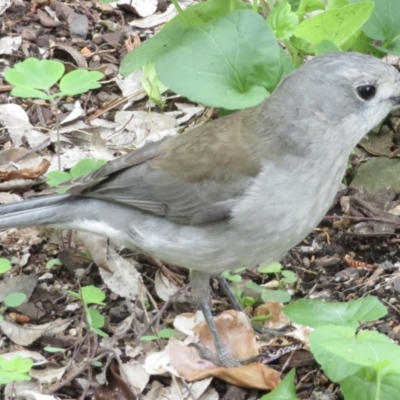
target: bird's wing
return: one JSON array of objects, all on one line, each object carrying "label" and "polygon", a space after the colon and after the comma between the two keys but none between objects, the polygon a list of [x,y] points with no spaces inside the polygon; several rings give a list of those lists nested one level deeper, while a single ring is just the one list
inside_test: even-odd
[{"label": "bird's wing", "polygon": [[124,204],[154,214],[165,217],[175,222],[185,224],[201,224],[214,222],[229,218],[232,209],[238,200],[252,184],[261,167],[259,162],[251,152],[252,146],[257,139],[250,126],[246,122],[254,119],[245,117],[254,110],[246,110],[239,113],[207,123],[184,134],[162,141],[153,143],[110,162],[95,172],[82,178],[69,192]]}]

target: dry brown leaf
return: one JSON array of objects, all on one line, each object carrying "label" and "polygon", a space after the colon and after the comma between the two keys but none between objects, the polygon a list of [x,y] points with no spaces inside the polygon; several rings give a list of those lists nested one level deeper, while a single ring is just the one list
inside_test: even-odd
[{"label": "dry brown leaf", "polygon": [[26,168],[18,170],[0,170],[0,182],[2,182],[19,179],[36,179],[46,173],[50,165],[50,163],[47,159],[43,159],[39,165],[35,168]]},{"label": "dry brown leaf", "polygon": [[[256,388],[263,390],[272,390],[280,383],[280,373],[263,364],[256,362],[235,368],[228,368],[216,366],[210,361],[202,359],[196,349],[192,347],[188,347],[183,343],[177,340],[170,339],[169,348],[170,363],[179,373],[185,380],[190,381],[200,380],[212,376],[217,377],[232,384],[243,387]],[[245,359],[259,354],[254,333],[247,316],[243,313],[231,310],[222,313],[216,317],[214,319],[223,344],[231,356],[238,359]],[[207,325],[204,321],[195,326],[194,331],[199,335],[201,345],[208,350],[215,352],[214,343]]]},{"label": "dry brown leaf", "polygon": [[282,309],[282,304],[275,302],[268,302],[261,305],[254,310],[254,317],[266,315],[271,315],[265,322],[264,320],[263,326],[269,328],[278,329],[289,325],[290,323],[289,319],[283,314]]}]

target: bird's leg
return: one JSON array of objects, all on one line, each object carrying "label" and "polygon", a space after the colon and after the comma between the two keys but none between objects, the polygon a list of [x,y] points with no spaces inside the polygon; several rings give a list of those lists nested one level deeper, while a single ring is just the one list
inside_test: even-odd
[{"label": "bird's leg", "polygon": [[216,350],[216,354],[213,353],[207,350],[203,347],[195,346],[199,352],[202,358],[208,359],[217,365],[221,365],[227,368],[231,368],[240,366],[241,364],[239,360],[237,360],[230,356],[222,342],[213,318],[210,307],[209,303],[209,299],[205,299],[200,302],[200,306],[202,310],[205,319],[212,336]]},{"label": "bird's leg", "polygon": [[216,350],[216,354],[209,351],[200,345],[192,343],[191,345],[197,349],[201,357],[209,360],[217,365],[221,365],[227,368],[231,368],[246,364],[255,360],[258,357],[254,357],[244,360],[239,360],[232,357],[227,351],[222,342],[212,315],[209,302],[210,296],[210,275],[204,272],[198,271],[192,271],[190,277],[192,288],[192,294],[195,301],[200,305],[206,322],[211,333]]},{"label": "bird's leg", "polygon": [[225,278],[221,276],[220,276],[216,278],[219,284],[224,292],[228,298],[229,301],[234,308],[235,310],[239,311],[244,312],[248,315],[245,311],[240,303],[236,297],[233,291]]},{"label": "bird's leg", "polygon": [[[251,317],[244,309],[236,297],[230,286],[225,278],[220,275],[217,279],[223,291],[224,291],[235,310],[243,312],[251,319]],[[280,336],[285,333],[286,329],[285,328],[281,329],[272,329],[263,327],[258,324],[251,322],[253,328],[256,332],[264,335],[268,335],[272,337]]]}]

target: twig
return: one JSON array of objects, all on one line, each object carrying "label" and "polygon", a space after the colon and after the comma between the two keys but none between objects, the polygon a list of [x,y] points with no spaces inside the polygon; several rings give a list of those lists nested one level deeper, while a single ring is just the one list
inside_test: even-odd
[{"label": "twig", "polygon": [[378,222],[392,224],[398,226],[400,226],[400,222],[395,221],[382,218],[374,217],[368,217],[348,216],[326,216],[325,215],[324,220],[330,220],[347,219],[357,221],[363,221]]}]

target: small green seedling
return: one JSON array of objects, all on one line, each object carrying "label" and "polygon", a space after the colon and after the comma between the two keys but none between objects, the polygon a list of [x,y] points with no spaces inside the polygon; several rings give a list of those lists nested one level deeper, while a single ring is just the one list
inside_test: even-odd
[{"label": "small green seedling", "polygon": [[[53,100],[65,96],[72,96],[87,92],[88,90],[100,88],[101,84],[97,82],[105,76],[101,72],[78,69],[64,75],[65,71],[65,67],[61,62],[50,60],[41,60],[31,57],[22,62],[15,64],[13,68],[8,69],[4,74],[6,80],[11,84],[15,85],[11,92],[12,96],[27,98],[37,98],[45,100]],[[58,83],[59,91],[51,89]]]},{"label": "small green seedling", "polygon": [[[47,184],[51,187],[55,187],[63,184],[79,177],[90,173],[98,169],[107,163],[105,160],[83,159],[71,168],[70,172],[61,171],[57,170],[52,171],[47,174]],[[70,186],[67,185],[57,190],[57,193],[61,194],[66,192]]]},{"label": "small green seedling", "polygon": [[241,272],[245,271],[245,268],[240,268],[233,271],[224,271],[222,274],[223,277],[227,280],[233,283],[240,283],[242,280],[242,278],[240,274]]},{"label": "small green seedling", "polygon": [[[7,308],[15,308],[19,306],[27,300],[27,296],[21,292],[11,292],[4,298],[3,303],[0,307],[0,322],[4,320],[3,315]],[[11,269],[11,264],[9,260],[5,258],[0,258],[0,274],[3,274]]]},{"label": "small green seedling", "polygon": [[228,281],[232,282],[232,286],[233,292],[235,296],[238,300],[243,308],[250,307],[254,305],[257,301],[253,297],[247,296],[243,296],[243,290],[238,284],[242,282],[242,276],[239,274],[245,270],[245,268],[240,268],[233,271],[226,271],[221,274]]},{"label": "small green seedling", "polygon": [[3,356],[0,356],[0,385],[5,385],[12,382],[19,382],[32,380],[28,373],[31,369],[33,365],[33,361],[31,359],[18,356],[11,359],[8,359]]},{"label": "small green seedling", "polygon": [[47,346],[42,349],[46,351],[46,352],[53,353],[64,353],[66,350],[65,349],[51,346]]},{"label": "small green seedling", "polygon": [[25,294],[21,292],[14,292],[10,293],[5,297],[3,301],[3,305],[0,306],[0,322],[4,320],[4,318],[2,314],[8,309],[6,308],[15,308],[19,306],[27,300],[27,298]]},{"label": "small green seedling", "polygon": [[267,265],[262,265],[257,268],[258,272],[266,274],[273,274],[276,278],[279,284],[280,289],[276,290],[267,289],[260,285],[254,282],[250,281],[245,283],[246,287],[256,292],[260,293],[261,300],[265,303],[271,301],[285,303],[290,301],[291,297],[289,293],[285,290],[283,290],[287,284],[291,284],[297,281],[297,277],[292,271],[286,270],[282,270],[282,266],[279,262],[275,262]]},{"label": "small green seedling", "polygon": [[5,273],[9,271],[11,268],[11,264],[9,260],[5,258],[0,258],[0,275]]},{"label": "small green seedling", "polygon": [[160,339],[170,339],[176,332],[176,330],[174,329],[165,328],[165,329],[160,330],[157,335],[146,335],[141,337],[140,340],[141,341],[152,341]]},{"label": "small green seedling", "polygon": [[104,327],[105,320],[104,316],[96,309],[87,307],[91,304],[94,304],[103,306],[106,304],[102,301],[105,299],[105,294],[101,290],[96,287],[91,285],[92,286],[88,286],[82,287],[79,293],[68,291],[70,295],[82,301],[84,307],[86,320],[90,330],[100,336],[105,337],[109,337],[106,333],[100,329]]},{"label": "small green seedling", "polygon": [[50,259],[46,264],[46,268],[49,269],[50,269],[54,266],[60,266],[62,265],[61,261],[57,258],[53,258],[55,259]]},{"label": "small green seedling", "polygon": [[[80,69],[65,74],[65,66],[60,62],[52,60],[41,60],[31,57],[22,62],[15,64],[13,68],[8,69],[4,74],[6,80],[15,86],[11,92],[12,96],[26,98],[37,98],[49,101],[56,117],[58,166],[61,170],[59,122],[58,119],[57,104],[61,97],[69,96],[73,96],[87,92],[88,90],[100,88],[101,84],[97,82],[105,76],[100,72]],[[58,88],[54,87],[58,84]]]},{"label": "small green seedling", "polygon": [[295,283],[297,280],[297,276],[293,271],[287,270],[283,270],[281,264],[277,262],[272,263],[267,265],[261,265],[257,268],[258,272],[265,274],[274,274],[276,279],[279,283],[280,289],[287,285]]}]

